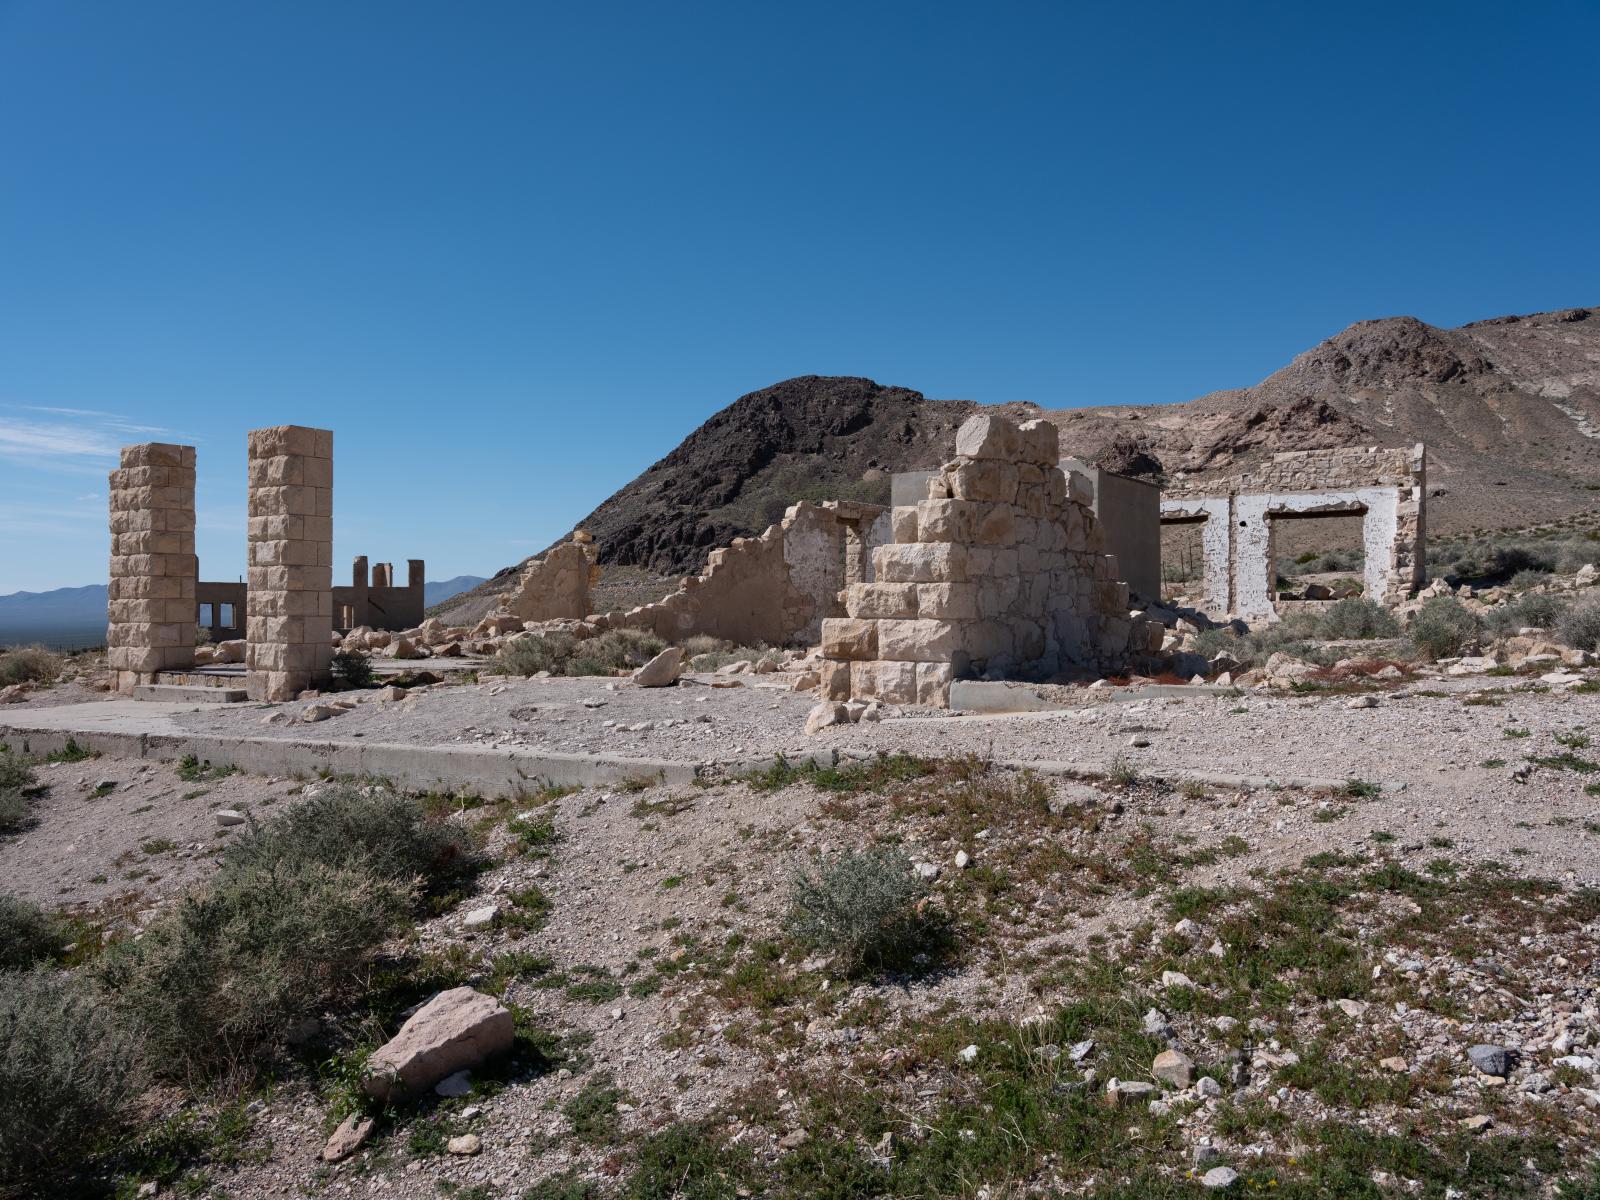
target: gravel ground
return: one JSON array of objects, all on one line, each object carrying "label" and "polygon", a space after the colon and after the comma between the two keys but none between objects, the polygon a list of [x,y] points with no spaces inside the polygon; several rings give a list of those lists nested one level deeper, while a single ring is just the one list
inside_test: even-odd
[{"label": "gravel ground", "polygon": [[[804,1080],[859,1071],[913,1030],[959,1013],[1023,1024],[1072,998],[1047,968],[1161,916],[1161,888],[1250,886],[1317,853],[1369,851],[1420,874],[1444,855],[1465,867],[1490,860],[1573,887],[1600,883],[1600,800],[1588,794],[1586,730],[1600,724],[1600,697],[1567,691],[1511,691],[1527,681],[1503,678],[1425,678],[1355,709],[1346,695],[1247,694],[1107,703],[1085,691],[1077,709],[1009,717],[918,714],[801,734],[811,700],[766,677],[719,689],[702,680],[651,692],[598,680],[527,680],[432,688],[399,703],[372,700],[320,724],[261,725],[270,712],[300,713],[308,704],[210,708],[177,718],[191,729],[269,737],[356,736],[399,742],[500,744],[723,762],[818,749],[1108,764],[1120,756],[1135,768],[1119,782],[1051,778],[1046,785],[1072,818],[993,819],[981,830],[961,812],[894,809],[882,795],[849,804],[804,782],[771,793],[726,780],[702,788],[584,789],[536,805],[560,834],[546,855],[516,853],[507,825],[512,806],[465,807],[454,819],[483,828],[495,861],[465,898],[418,928],[414,947],[466,960],[466,981],[487,987],[497,957],[532,952],[552,962],[513,974],[503,995],[576,1049],[570,1067],[417,1109],[388,1125],[368,1148],[336,1167],[316,1160],[333,1120],[326,1099],[298,1075],[253,1104],[253,1123],[237,1162],[207,1167],[217,1195],[368,1194],[423,1199],[452,1186],[507,1198],[554,1172],[577,1169],[611,1195],[619,1168],[614,1148],[577,1139],[562,1108],[605,1071],[625,1093],[616,1114],[623,1137],[715,1113],[735,1144],[775,1157]],[[135,923],[205,874],[221,842],[215,808],[270,810],[324,786],[238,776],[186,781],[171,766],[100,759],[38,768],[49,789],[32,830],[0,843],[0,871],[10,890],[46,903],[112,908]],[[939,873],[933,890],[954,908],[986,904],[986,940],[957,966],[916,983],[828,981],[826,964],[779,964],[813,982],[811,996],[768,1028],[722,993],[723,967],[698,976],[696,966],[780,929],[791,868],[810,853],[889,837]],[[1593,998],[1591,934],[1497,945],[1508,965],[1537,977],[1539,997],[1511,1016],[1491,1007],[1447,1019],[1406,1004],[1374,1007],[1351,1021],[1364,1059],[1401,1049],[1411,1072],[1457,1070],[1466,1042],[1501,1041],[1528,1053],[1512,1092],[1565,1041],[1582,1048]],[[1177,788],[1131,778],[1140,771],[1302,775],[1383,782],[1388,790],[1345,795],[1291,789]],[[1304,1014],[1257,1045],[1242,1094],[1266,1096],[1288,1057],[1326,1035],[1323,1015]],[[1393,955],[1384,971],[1493,1001],[1495,979],[1478,960]],[[1143,841],[1194,861],[1154,890],[1139,871],[1093,887],[1091,861],[1134,862],[1126,851]],[[510,916],[534,886],[552,903],[542,928],[467,929],[466,913],[491,904]],[[466,1158],[416,1149],[423,1125],[481,1137],[482,1153]],[[1206,1062],[1227,1051],[1218,1031],[1191,1015],[1174,1035]],[[1024,864],[1059,845],[1081,865],[1026,876]],[[978,881],[990,865],[1028,881],[1023,889],[989,896]],[[1592,1089],[1561,1086],[1547,1103],[1582,1117]],[[1462,1119],[1483,1109],[1470,1073],[1450,1093]],[[759,1091],[776,1114],[747,1123],[727,1115]],[[670,960],[683,971],[659,990],[626,991]],[[1204,1105],[1184,1138],[1223,1140]],[[907,1078],[906,1111],[940,1078]],[[139,848],[156,838],[176,843],[150,855]],[[1307,1092],[1286,1102],[1318,1112]],[[1464,701],[1492,688],[1495,704]]]}]

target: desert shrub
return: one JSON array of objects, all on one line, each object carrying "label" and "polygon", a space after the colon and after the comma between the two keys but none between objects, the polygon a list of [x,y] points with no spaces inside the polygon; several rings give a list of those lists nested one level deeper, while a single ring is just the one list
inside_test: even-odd
[{"label": "desert shrub", "polygon": [[1543,592],[1525,594],[1512,603],[1492,609],[1483,616],[1484,624],[1497,635],[1515,634],[1520,628],[1529,627],[1545,629],[1554,628],[1570,606],[1570,600],[1552,593]]},{"label": "desert shrub", "polygon": [[33,903],[8,895],[0,894],[0,970],[24,969],[40,961],[52,958],[61,942],[61,931],[57,921]]},{"label": "desert shrub", "polygon": [[1600,598],[1589,597],[1577,602],[1559,617],[1556,626],[1557,636],[1561,642],[1572,648],[1590,652],[1600,649]]},{"label": "desert shrub", "polygon": [[1277,560],[1277,573],[1281,577],[1303,574],[1326,574],[1340,572],[1360,571],[1364,564],[1364,550],[1360,548],[1348,548],[1323,551],[1306,551],[1293,558],[1281,557]]},{"label": "desert shrub", "polygon": [[1224,627],[1202,630],[1195,638],[1195,652],[1209,660],[1220,654],[1229,654],[1243,662],[1250,649],[1241,638],[1230,629]]},{"label": "desert shrub", "polygon": [[9,833],[22,828],[29,822],[38,785],[30,764],[7,749],[0,749],[0,833]]},{"label": "desert shrub", "polygon": [[253,821],[247,833],[227,849],[223,861],[224,872],[284,865],[297,868],[308,863],[355,869],[386,881],[404,883],[420,878],[433,887],[445,886],[476,870],[482,858],[469,832],[443,819],[430,819],[417,801],[382,784],[342,782],[328,784],[293,808],[258,826]]},{"label": "desert shrub", "polygon": [[543,671],[560,674],[571,657],[578,641],[570,634],[556,632],[547,634],[530,634],[506,642],[498,652],[493,669],[495,673],[528,677]]},{"label": "desert shrub", "polygon": [[790,883],[789,932],[809,946],[836,955],[841,969],[847,972],[901,965],[925,940],[926,929],[916,910],[925,890],[908,859],[899,850],[876,848],[864,852],[846,851],[820,859],[814,870],[797,868]]},{"label": "desert shrub", "polygon": [[1523,570],[1518,572],[1509,579],[1508,586],[1515,591],[1521,592],[1548,582],[1550,575],[1548,571],[1534,570]]},{"label": "desert shrub", "polygon": [[642,666],[665,648],[666,643],[654,635],[644,631],[629,629],[613,629],[578,644],[572,656],[564,666],[564,673],[573,676],[614,674],[621,670]]},{"label": "desert shrub", "polygon": [[302,859],[224,868],[207,892],[187,897],[149,926],[139,938],[114,943],[96,967],[113,1006],[142,1037],[164,1072],[177,1078],[228,1072],[248,1077],[297,1024],[361,992],[371,951],[405,925],[415,895],[413,887],[356,868]]},{"label": "desert shrub", "polygon": [[1353,597],[1335,602],[1318,620],[1318,630],[1321,636],[1328,639],[1369,639],[1394,637],[1400,634],[1399,624],[1389,610],[1374,601],[1364,598]]},{"label": "desert shrub", "polygon": [[702,671],[715,670],[731,662],[746,661],[754,664],[764,660],[770,660],[777,664],[781,659],[781,652],[761,645],[751,646],[740,646],[727,642],[722,642],[719,648],[694,655],[690,661],[694,669]]},{"label": "desert shrub", "polygon": [[40,646],[17,648],[0,652],[0,687],[25,682],[51,683],[59,676],[61,669],[61,658]]},{"label": "desert shrub", "polygon": [[1479,618],[1454,597],[1437,596],[1427,599],[1414,617],[1407,632],[1412,645],[1429,660],[1456,655],[1479,636],[1481,628]]},{"label": "desert shrub", "polygon": [[687,658],[693,658],[704,655],[732,649],[732,644],[726,640],[703,634],[695,634],[683,640],[682,647],[684,654]]},{"label": "desert shrub", "polygon": [[[0,973],[0,1189],[36,1181],[50,1171],[76,1164],[105,1135],[141,1085],[140,1057],[135,1039],[115,1022],[114,1014],[70,976],[58,971]],[[53,1194],[43,1187],[27,1194]]]},{"label": "desert shrub", "polygon": [[334,653],[331,660],[331,673],[334,681],[350,688],[367,688],[372,685],[375,673],[370,659],[366,654],[356,651],[341,650]]}]

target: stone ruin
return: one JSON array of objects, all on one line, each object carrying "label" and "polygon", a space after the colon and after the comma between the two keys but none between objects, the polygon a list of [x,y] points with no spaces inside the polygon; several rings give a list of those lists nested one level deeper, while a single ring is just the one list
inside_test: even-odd
[{"label": "stone ruin", "polygon": [[892,509],[893,542],[872,550],[875,579],[847,586],[846,615],[823,620],[821,698],[948,706],[952,681],[972,677],[1041,679],[1077,674],[1098,676],[1120,672],[1160,647],[1161,626],[1130,616],[1128,591],[1086,496],[1060,469],[1057,427],[1045,421],[1018,425],[998,415],[969,417],[956,434],[956,457],[928,479],[926,500]]},{"label": "stone ruin", "polygon": [[503,601],[502,612],[526,623],[565,619],[583,620],[592,610],[590,595],[592,587],[599,581],[600,569],[597,564],[597,550],[590,535],[581,530],[540,558],[530,559],[522,568],[517,589]]},{"label": "stone ruin", "polygon": [[[249,589],[245,658],[248,695],[254,699],[284,700],[327,681],[332,651],[332,433],[293,425],[251,431],[248,437]],[[151,443],[122,448],[119,469],[110,473],[111,580],[108,613],[108,656],[118,691],[128,695],[160,683],[160,675],[191,670],[196,660],[198,565],[194,547],[195,449],[187,446]]]},{"label": "stone ruin", "polygon": [[1201,523],[1205,610],[1211,615],[1270,620],[1277,618],[1274,531],[1276,521],[1348,514],[1363,516],[1364,595],[1391,607],[1415,593],[1425,580],[1425,449],[1421,443],[1407,449],[1349,448],[1276,453],[1270,460],[1219,484],[1167,486],[1161,504],[1161,524]]},{"label": "stone ruin", "polygon": [[157,442],[123,447],[118,468],[109,474],[111,548],[107,637],[108,661],[120,693],[131,694],[136,686],[154,683],[159,672],[192,665],[197,629],[195,527],[195,448]]},{"label": "stone ruin", "polygon": [[676,643],[692,635],[707,635],[743,645],[782,646],[817,642],[824,618],[844,614],[841,593],[849,585],[874,579],[872,548],[892,539],[887,507],[850,501],[796,504],[758,537],[734,539],[730,545],[712,550],[702,573],[681,579],[678,589],[658,601],[623,612],[594,613],[590,590],[599,577],[595,546],[584,531],[524,566],[517,590],[474,633],[510,631],[527,624],[557,620],[584,621],[586,633],[618,628],[641,629]]}]

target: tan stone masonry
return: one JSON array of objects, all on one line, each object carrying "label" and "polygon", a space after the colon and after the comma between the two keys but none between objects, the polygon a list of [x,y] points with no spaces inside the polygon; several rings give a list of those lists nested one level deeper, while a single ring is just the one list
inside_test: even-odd
[{"label": "tan stone masonry", "polygon": [[195,455],[194,447],[148,442],[122,448],[119,468],[109,473],[111,546],[107,640],[109,661],[119,692],[130,693],[136,685],[152,683],[159,671],[192,666],[196,636]]},{"label": "tan stone masonry", "polygon": [[332,654],[332,432],[295,426],[280,426],[251,431],[248,436],[248,549],[249,604],[246,659],[249,696],[254,700],[291,700],[299,691],[326,683]]},{"label": "tan stone masonry", "polygon": [[950,682],[962,677],[1043,678],[1067,672],[1103,673],[1120,670],[1159,646],[1159,627],[1130,617],[1126,584],[1119,581],[1115,557],[1105,553],[1103,536],[1085,495],[1075,495],[1060,467],[1056,426],[1039,420],[1019,426],[1001,416],[971,417],[956,434],[956,458],[929,479],[927,500],[893,509],[893,542],[873,550],[875,582],[851,584],[846,590],[846,616],[822,621],[823,695],[830,700],[879,698],[891,703],[948,704]]}]

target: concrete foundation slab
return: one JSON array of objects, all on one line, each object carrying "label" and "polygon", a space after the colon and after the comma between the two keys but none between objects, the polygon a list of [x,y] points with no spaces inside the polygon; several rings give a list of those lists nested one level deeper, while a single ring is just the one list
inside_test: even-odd
[{"label": "concrete foundation slab", "polygon": [[150,684],[136,686],[133,691],[133,700],[189,704],[241,703],[248,699],[247,689],[240,687],[234,688],[207,684]]}]

